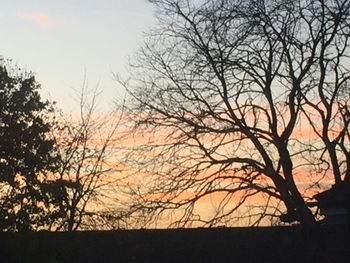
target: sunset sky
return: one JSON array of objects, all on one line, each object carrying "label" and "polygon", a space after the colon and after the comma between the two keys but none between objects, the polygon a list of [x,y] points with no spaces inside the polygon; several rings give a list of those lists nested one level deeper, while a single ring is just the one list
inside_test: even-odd
[{"label": "sunset sky", "polygon": [[143,33],[149,29],[154,21],[153,19],[152,6],[145,0],[20,0],[2,0],[0,15],[1,47],[0,56],[11,59],[20,66],[35,73],[38,81],[42,84],[43,95],[57,101],[59,106],[69,110],[74,109],[73,103],[74,89],[79,89],[82,85],[85,74],[89,85],[92,89],[97,83],[104,92],[100,99],[102,106],[111,105],[112,98],[120,94],[112,73],[123,73],[128,57],[132,55],[142,40]]}]

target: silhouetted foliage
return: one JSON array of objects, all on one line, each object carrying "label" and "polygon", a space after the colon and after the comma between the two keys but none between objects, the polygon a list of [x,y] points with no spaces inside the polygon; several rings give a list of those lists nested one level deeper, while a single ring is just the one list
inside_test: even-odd
[{"label": "silhouetted foliage", "polygon": [[113,152],[113,147],[118,120],[115,114],[98,114],[96,110],[98,94],[95,90],[90,99],[89,91],[84,86],[79,96],[80,112],[71,116],[58,110],[51,102],[42,100],[39,93],[40,87],[32,73],[25,72],[5,61],[1,61],[0,70],[0,231],[35,231],[40,230],[63,231],[74,231],[80,229],[110,229],[118,225],[118,216],[114,214],[116,197],[115,188],[118,178],[114,172],[116,167],[109,160]]},{"label": "silhouetted foliage", "polygon": [[[346,0],[247,0],[217,0],[201,1],[179,0],[151,0],[155,7],[159,23],[148,35],[144,45],[131,65],[131,76],[129,81],[120,81],[127,89],[131,98],[129,105],[130,121],[134,123],[134,134],[148,138],[148,142],[132,150],[125,163],[134,168],[141,178],[131,193],[135,202],[131,209],[140,212],[143,218],[157,219],[171,210],[174,225],[202,224],[209,226],[232,223],[233,218],[246,218],[246,224],[257,224],[265,216],[280,218],[284,222],[296,221],[306,225],[315,225],[316,212],[309,208],[306,201],[314,194],[334,183],[350,180],[350,102],[349,79],[350,2]],[[215,200],[205,209],[201,208],[202,200]]]},{"label": "silhouetted foliage", "polygon": [[33,75],[18,68],[1,59],[0,66],[0,230],[7,231],[16,231],[37,230],[43,227],[48,228],[57,220],[64,216],[62,212],[61,201],[67,194],[64,183],[58,183],[52,175],[57,172],[60,159],[54,139],[49,136],[54,123],[49,121],[53,105],[47,101],[42,100],[39,94],[40,85],[36,81]]}]

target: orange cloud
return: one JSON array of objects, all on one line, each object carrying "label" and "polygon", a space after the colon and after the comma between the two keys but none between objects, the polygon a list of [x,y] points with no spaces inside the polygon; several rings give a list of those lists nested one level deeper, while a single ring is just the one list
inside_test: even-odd
[{"label": "orange cloud", "polygon": [[41,13],[31,12],[17,12],[16,15],[19,18],[26,20],[32,21],[42,27],[47,27],[50,25],[50,21],[51,19],[46,15]]}]

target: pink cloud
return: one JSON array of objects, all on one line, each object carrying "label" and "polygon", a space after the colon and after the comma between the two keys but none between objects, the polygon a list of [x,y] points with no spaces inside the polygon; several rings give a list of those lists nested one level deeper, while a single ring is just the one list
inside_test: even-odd
[{"label": "pink cloud", "polygon": [[18,12],[17,11],[16,16],[22,19],[32,21],[42,27],[47,27],[50,25],[50,21],[51,19],[46,15],[41,13],[31,12]]}]

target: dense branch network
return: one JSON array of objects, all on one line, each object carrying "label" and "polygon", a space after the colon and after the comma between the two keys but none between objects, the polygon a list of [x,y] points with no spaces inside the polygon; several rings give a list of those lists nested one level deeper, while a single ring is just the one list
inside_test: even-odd
[{"label": "dense branch network", "polygon": [[[161,0],[151,2],[156,6],[159,22],[158,26],[151,32],[132,64],[132,76],[128,83],[123,82],[131,97],[129,112],[136,132],[150,139],[149,143],[137,147],[128,161],[144,178],[143,185],[134,189],[135,211],[143,210],[157,216],[168,210],[177,210],[174,222],[184,225],[199,222],[209,225],[220,224],[240,209],[249,200],[265,200],[263,214],[281,216],[282,220],[290,222],[295,220],[307,225],[315,224],[315,214],[308,207],[305,200],[305,191],[308,187],[319,185],[321,181],[338,183],[349,179],[349,72],[348,68],[349,12],[349,1],[288,0],[212,1]],[[199,212],[201,200],[216,199],[215,212],[208,217]],[[297,176],[303,173],[303,179],[298,181]]]}]

